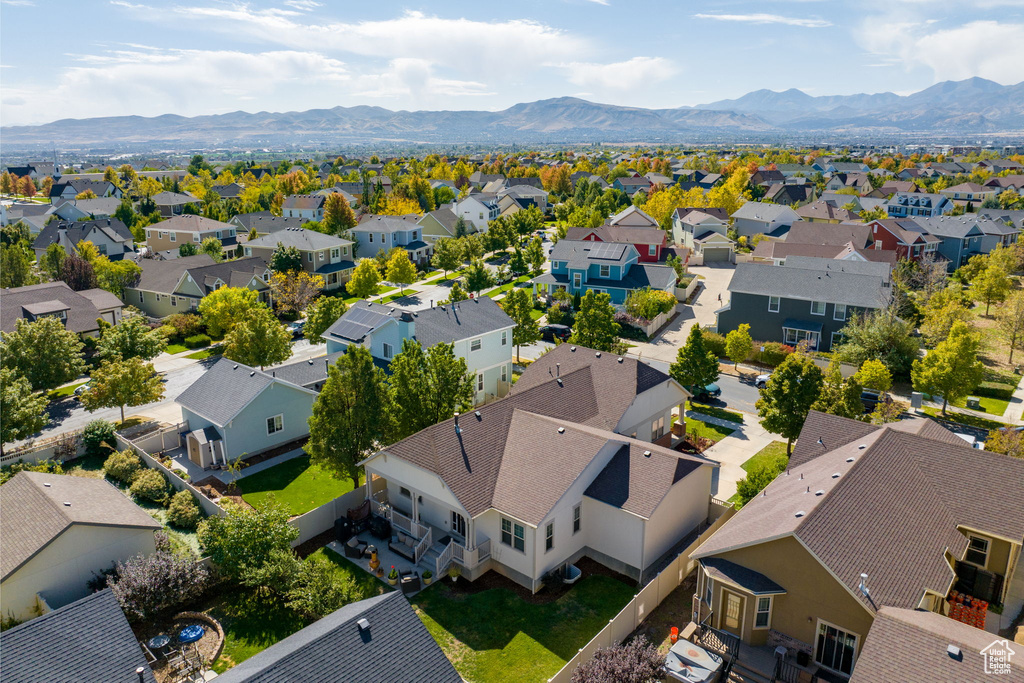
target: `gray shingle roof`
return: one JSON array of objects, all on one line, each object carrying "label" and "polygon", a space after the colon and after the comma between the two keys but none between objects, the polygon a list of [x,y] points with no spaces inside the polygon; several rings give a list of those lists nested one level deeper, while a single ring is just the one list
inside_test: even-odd
[{"label": "gray shingle roof", "polygon": [[361,219],[359,224],[355,228],[351,228],[353,232],[383,232],[388,233],[398,231],[404,231],[417,229],[420,216],[414,215],[407,218],[395,216],[383,216],[368,214]]},{"label": "gray shingle roof", "polygon": [[976,227],[980,232],[989,235],[998,235],[1017,234],[1019,230],[1006,225],[1001,221],[980,217],[975,214],[966,214],[957,216],[915,217],[915,222],[930,233],[939,237],[962,238],[966,237],[970,231]]},{"label": "gray shingle roof", "polygon": [[216,231],[234,230],[235,226],[212,219],[197,215],[185,214],[174,216],[155,225],[153,229],[161,231],[171,231],[197,233]]},{"label": "gray shingle roof", "polygon": [[630,257],[636,255],[636,249],[629,244],[586,241],[578,240],[562,239],[552,248],[549,258],[553,261],[566,261],[569,268],[578,269],[585,269],[592,263],[598,263],[604,265],[615,264],[624,265]]},{"label": "gray shingle roof", "polygon": [[344,350],[332,354],[275,367],[270,372],[272,377],[300,386],[309,388],[316,383],[325,381],[328,375],[328,366],[336,363],[337,359],[344,354]]},{"label": "gray shingle roof", "polygon": [[767,577],[760,573],[721,558],[711,557],[699,561],[707,574],[715,580],[734,584],[756,595],[761,594],[775,594],[786,593],[785,589]]},{"label": "gray shingle roof", "polygon": [[453,305],[439,306],[415,312],[415,337],[425,349],[440,343],[447,343],[478,336],[504,328],[514,326],[514,322],[501,308],[498,304],[488,297],[478,297],[474,299],[460,302]]},{"label": "gray shingle roof", "polygon": [[60,234],[64,233],[69,244],[76,245],[85,238],[94,229],[104,233],[111,240],[117,242],[125,242],[133,240],[132,232],[119,219],[103,219],[99,220],[69,222],[65,221],[54,221],[48,224],[35,239],[32,245],[34,249],[46,249],[50,244],[59,243]]},{"label": "gray shingle roof", "polygon": [[781,220],[795,221],[799,220],[799,216],[793,209],[786,205],[763,202],[745,202],[737,211],[732,214],[732,218],[737,219],[746,219],[760,221],[771,222]]},{"label": "gray shingle roof", "polygon": [[0,666],[4,683],[84,683],[101,681],[105,683],[139,683],[138,667],[143,669],[142,679],[143,683],[155,683],[155,678],[132,630],[111,591],[104,589],[0,634]]},{"label": "gray shingle roof", "polygon": [[[223,683],[305,683],[379,683],[383,681],[402,681],[406,683],[458,683],[462,680],[406,599],[397,591],[347,605],[218,676]],[[363,618],[369,623],[369,630],[362,631],[357,622]]]},{"label": "gray shingle roof", "polygon": [[256,257],[249,257],[217,263],[207,253],[168,260],[158,260],[144,259],[140,264],[142,274],[139,284],[135,287],[141,290],[171,294],[183,275],[187,271],[194,281],[209,293],[218,279],[230,286],[246,286],[254,274],[261,278],[268,268],[266,260]]},{"label": "gray shingle roof", "polygon": [[788,299],[824,301],[871,309],[884,307],[892,296],[882,276],[837,271],[829,264],[839,264],[840,268],[845,262],[805,257],[801,262],[801,266],[780,266],[752,263],[742,263],[737,265],[728,288],[730,292],[780,297]]},{"label": "gray shingle roof", "polygon": [[274,382],[274,378],[269,374],[225,358],[221,358],[182,393],[177,397],[177,404],[208,419],[219,426],[224,426],[229,422],[251,401]]},{"label": "gray shingle roof", "polygon": [[61,301],[68,309],[65,327],[74,332],[86,332],[96,330],[98,326],[96,320],[103,310],[120,307],[120,300],[113,302],[110,298],[97,294],[95,290],[85,290],[81,292],[74,292],[63,280],[17,288],[0,289],[0,331],[9,332],[14,330],[18,319],[26,318],[26,307],[44,302]]},{"label": "gray shingle roof", "polygon": [[5,513],[0,516],[0,533],[4,546],[0,559],[0,574],[4,580],[73,524],[159,529],[161,525],[106,480],[31,472],[20,472],[0,488],[0,505]]},{"label": "gray shingle roof", "polygon": [[199,203],[201,200],[189,194],[164,191],[153,195],[152,199],[157,206],[168,206],[183,205],[189,203]]},{"label": "gray shingle roof", "polygon": [[326,197],[322,195],[309,195],[292,195],[285,198],[281,208],[288,209],[306,210],[311,209],[316,210],[322,208],[326,202]]},{"label": "gray shingle roof", "polygon": [[[991,675],[985,673],[985,664],[981,652],[998,640],[992,634],[956,621],[944,615],[926,611],[883,607],[876,615],[853,670],[849,683],[889,683],[925,675],[928,683],[981,683],[997,679],[1014,683],[1024,683],[1024,667],[1020,663],[1024,654],[1024,647],[1010,642],[1009,646],[1017,655],[1011,659],[1010,675]],[[960,658],[953,657],[946,650],[951,645],[958,647],[962,654]]]},{"label": "gray shingle roof", "polygon": [[[739,546],[748,545],[794,534],[859,600],[859,573],[868,573],[874,605],[915,608],[925,588],[944,594],[953,575],[944,555],[946,549],[956,557],[963,556],[968,539],[957,531],[958,524],[1006,538],[1024,539],[1024,510],[1018,502],[1024,498],[1024,461],[967,447],[954,436],[927,431],[923,420],[880,427],[836,417],[823,418],[812,412],[798,442],[803,447],[790,463],[790,467],[695,552],[694,558],[710,557]],[[957,496],[947,495],[949,481],[957,481]],[[821,444],[810,439],[820,433]]]},{"label": "gray shingle roof", "polygon": [[[246,246],[276,248],[280,243],[286,247],[295,247],[302,251],[311,251],[345,247],[351,245],[352,241],[338,237],[299,227],[288,227],[248,242]],[[259,232],[259,223],[254,224]]]},{"label": "gray shingle roof", "polygon": [[[637,263],[631,265],[625,277],[620,280],[605,279],[588,277],[586,287],[629,289],[634,290],[649,287],[656,290],[665,290],[675,282],[676,278],[675,271],[671,267],[647,263]],[[549,272],[530,280],[535,283],[569,285],[571,280],[567,274]]]}]

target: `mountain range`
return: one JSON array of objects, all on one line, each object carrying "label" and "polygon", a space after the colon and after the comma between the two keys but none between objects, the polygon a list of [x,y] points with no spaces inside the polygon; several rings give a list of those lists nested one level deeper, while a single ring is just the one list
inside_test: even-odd
[{"label": "mountain range", "polygon": [[373,106],[338,107],[297,112],[238,112],[190,117],[169,114],[155,117],[125,116],[60,120],[37,126],[12,126],[0,128],[7,149],[43,145],[83,148],[91,146],[173,144],[200,146],[262,145],[316,142],[371,142],[378,141],[442,143],[471,142],[681,141],[707,139],[767,139],[796,134],[863,135],[1013,133],[1024,130],[1024,82],[1007,87],[978,77],[966,80],[942,82],[907,97],[890,93],[814,97],[794,88],[781,92],[758,90],[739,98],[690,107],[651,109],[596,103],[568,96],[515,105],[501,111],[395,111]]}]

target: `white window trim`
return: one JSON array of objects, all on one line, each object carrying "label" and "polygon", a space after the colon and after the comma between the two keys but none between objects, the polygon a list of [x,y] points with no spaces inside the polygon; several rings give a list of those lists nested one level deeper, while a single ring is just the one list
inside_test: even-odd
[{"label": "white window trim", "polygon": [[573,533],[574,535],[582,531],[582,502],[573,507]]},{"label": "white window trim", "polygon": [[[964,560],[966,563],[986,570],[991,552],[991,540],[987,538],[973,534],[968,534],[968,546],[965,551]],[[976,563],[967,559],[967,555],[972,549],[970,543],[974,540],[984,541],[986,548],[984,552],[985,560],[983,564]]]},{"label": "white window trim", "polygon": [[[768,312],[773,313],[777,313],[780,311],[781,303],[781,297],[778,297],[769,295],[768,300]],[[773,299],[775,300],[775,305],[773,309]]]},{"label": "white window trim", "polygon": [[[812,299],[810,306],[810,315],[823,316],[827,313],[827,302],[819,301],[813,301]],[[815,304],[821,304],[821,313],[815,312]]]},{"label": "white window trim", "polygon": [[[847,306],[844,304],[834,304],[834,312],[833,319],[837,321],[845,321],[847,316]],[[839,315],[840,311],[842,311],[842,316]]]},{"label": "white window trim", "polygon": [[[773,600],[773,596],[767,596],[755,595],[755,608],[753,626],[753,630],[767,630],[771,628]],[[757,623],[759,614],[766,614],[768,615],[767,623],[763,626],[758,626]],[[768,608],[766,612],[760,611],[760,602],[763,598],[768,600]]]},{"label": "white window trim", "polygon": [[382,342],[382,353],[385,359],[391,359],[393,355],[393,348],[391,344],[387,342]]},{"label": "white window trim", "polygon": [[478,338],[470,341],[470,352],[480,351],[482,348],[482,338]]},{"label": "white window trim", "polygon": [[649,250],[648,255],[651,256],[656,256],[657,254],[658,245],[654,244],[650,244],[649,246]]},{"label": "white window trim", "polygon": [[[499,519],[499,542],[509,548],[525,555],[525,527],[510,518],[501,516]],[[515,541],[516,539],[515,530],[517,526],[523,531],[523,535],[519,537],[523,544],[523,549],[515,548]],[[506,543],[504,539],[504,524],[507,521],[509,525],[509,533],[510,542]]]},{"label": "white window trim", "polygon": [[193,241],[196,242],[201,242],[200,236],[199,233],[194,233],[193,236]]},{"label": "white window trim", "polygon": [[599,277],[606,279],[610,278],[611,266],[609,265],[599,265]]},{"label": "white window trim", "polygon": [[501,346],[506,346],[507,344],[507,339],[508,331],[504,329],[501,333]]},{"label": "white window trim", "polygon": [[[278,415],[269,416],[266,420],[267,434],[268,436],[279,433],[284,430],[284,423],[283,414],[276,414]],[[274,419],[276,427],[276,420],[280,417],[280,426],[272,431],[271,432],[270,425],[270,421]]]},{"label": "white window trim", "polygon": [[853,649],[853,660],[851,664],[851,670],[856,669],[856,662],[858,658],[858,647],[862,641],[861,636],[857,633],[822,619],[818,618],[815,625],[812,648],[812,654],[811,661],[829,671],[845,676],[841,671],[834,669],[816,660],[818,632],[822,624],[843,632],[854,637],[855,641]]},{"label": "white window trim", "polygon": [[551,552],[554,548],[554,522],[552,521],[546,525],[545,530],[545,552]]},{"label": "white window trim", "polygon": [[176,232],[172,231],[170,232],[169,233],[169,241],[172,242],[176,242]]}]

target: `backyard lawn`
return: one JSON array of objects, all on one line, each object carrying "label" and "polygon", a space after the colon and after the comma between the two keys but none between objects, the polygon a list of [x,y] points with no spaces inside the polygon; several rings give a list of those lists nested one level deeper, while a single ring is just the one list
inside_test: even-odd
[{"label": "backyard lawn", "polygon": [[532,320],[538,320],[545,315],[546,311],[535,309],[531,309],[530,313]]},{"label": "backyard lawn", "polygon": [[545,681],[557,672],[571,658],[632,599],[636,589],[608,576],[585,576],[565,594],[553,602],[538,604],[525,602],[510,590],[502,588],[490,589],[479,593],[454,595],[448,586],[442,583],[433,584],[413,599],[414,606],[430,632],[463,678],[474,683],[533,682]]},{"label": "backyard lawn", "polygon": [[241,490],[243,499],[251,505],[255,506],[266,501],[269,496],[273,495],[276,501],[288,508],[292,515],[300,515],[352,490],[354,485],[350,479],[337,479],[315,465],[311,465],[309,456],[305,454],[238,480],[237,484]]}]

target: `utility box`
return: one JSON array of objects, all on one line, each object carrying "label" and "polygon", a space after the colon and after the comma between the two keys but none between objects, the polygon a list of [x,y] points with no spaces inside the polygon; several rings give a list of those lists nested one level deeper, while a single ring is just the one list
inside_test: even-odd
[{"label": "utility box", "polygon": [[912,392],[911,397],[911,408],[916,410],[920,410],[923,405],[923,394],[920,392]]}]

